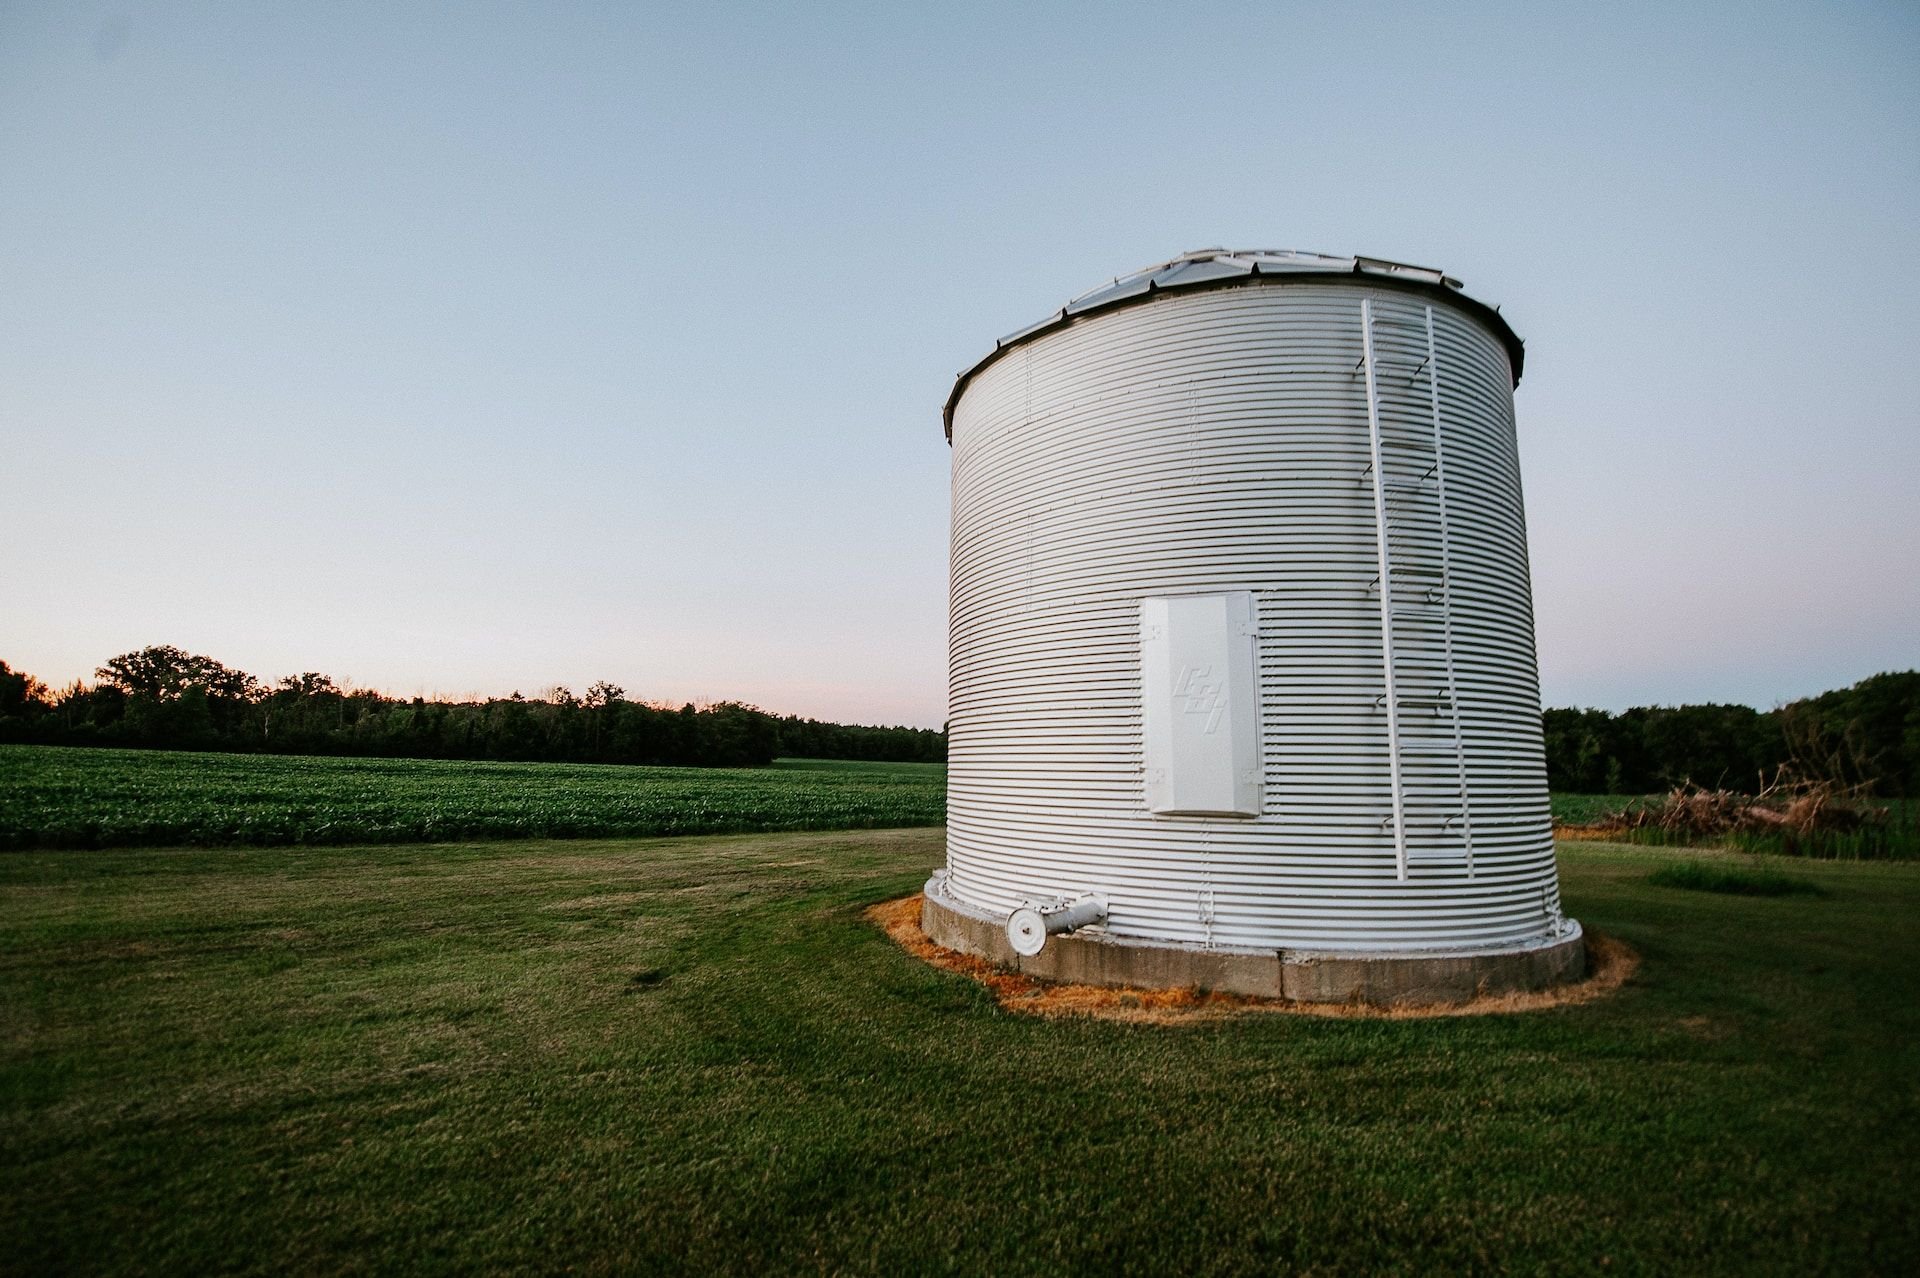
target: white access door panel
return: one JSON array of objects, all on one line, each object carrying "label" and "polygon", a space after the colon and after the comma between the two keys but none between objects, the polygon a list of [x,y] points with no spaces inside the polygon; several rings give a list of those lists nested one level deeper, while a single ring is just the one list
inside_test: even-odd
[{"label": "white access door panel", "polygon": [[1248,592],[1147,597],[1141,601],[1141,645],[1146,806],[1154,813],[1172,815],[1257,816],[1260,812],[1259,702],[1257,693],[1253,596]]}]

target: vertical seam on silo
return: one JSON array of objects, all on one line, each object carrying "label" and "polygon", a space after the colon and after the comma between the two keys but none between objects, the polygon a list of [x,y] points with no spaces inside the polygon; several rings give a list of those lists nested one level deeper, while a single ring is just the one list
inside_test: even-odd
[{"label": "vertical seam on silo", "polygon": [[1443,422],[1437,377],[1439,364],[1434,328],[1434,311],[1430,305],[1424,309],[1430,407],[1434,440],[1435,470],[1442,570],[1442,621],[1448,704],[1452,719],[1467,877],[1473,879],[1475,870],[1467,764],[1461,722],[1461,705],[1456,674],[1453,635],[1454,596],[1446,474],[1444,459]]},{"label": "vertical seam on silo", "polygon": [[1400,746],[1392,616],[1391,561],[1385,494],[1385,461],[1377,393],[1376,362],[1371,298],[1362,296],[1360,311],[1363,348],[1362,357],[1370,449],[1380,605],[1379,612],[1388,754],[1396,877],[1403,882],[1409,878],[1408,854]]},{"label": "vertical seam on silo", "polygon": [[1209,950],[1215,949],[1215,922],[1216,906],[1213,879],[1213,861],[1212,832],[1210,828],[1203,830],[1201,842],[1201,889],[1199,895],[1199,910],[1203,931],[1203,946]]},{"label": "vertical seam on silo", "polygon": [[[1022,601],[1024,611],[1031,612],[1033,608],[1033,590],[1034,514],[1030,508],[1025,515],[1024,579]],[[1033,420],[1033,346],[1024,347],[1026,357],[1023,361],[1024,383],[1024,394],[1022,420],[1023,438],[1030,436]]]}]

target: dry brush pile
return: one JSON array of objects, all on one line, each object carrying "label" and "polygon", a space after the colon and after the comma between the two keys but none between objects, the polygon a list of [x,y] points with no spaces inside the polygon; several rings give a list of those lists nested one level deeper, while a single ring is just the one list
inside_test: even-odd
[{"label": "dry brush pile", "polygon": [[1753,794],[1683,783],[1657,799],[1626,805],[1590,822],[1562,825],[1555,831],[1563,837],[1671,843],[1727,842],[1754,850],[1819,855],[1893,855],[1913,853],[1911,821],[1893,822],[1889,808],[1866,802],[1866,785],[1846,786],[1831,781],[1796,779],[1783,771]]}]

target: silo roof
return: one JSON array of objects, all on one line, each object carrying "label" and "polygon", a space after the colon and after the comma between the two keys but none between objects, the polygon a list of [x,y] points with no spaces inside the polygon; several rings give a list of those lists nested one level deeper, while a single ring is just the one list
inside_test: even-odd
[{"label": "silo roof", "polygon": [[1523,342],[1494,307],[1465,295],[1461,281],[1435,269],[1361,256],[1343,257],[1290,250],[1233,250],[1211,248],[1193,251],[1121,277],[1074,298],[1053,314],[1001,338],[992,351],[959,374],[942,410],[946,432],[951,439],[953,411],[971,378],[1010,350],[1040,335],[1066,326],[1087,315],[1147,300],[1162,292],[1213,287],[1243,286],[1264,280],[1306,276],[1362,275],[1374,282],[1440,295],[1489,324],[1509,352],[1514,384],[1518,385],[1524,360]]}]

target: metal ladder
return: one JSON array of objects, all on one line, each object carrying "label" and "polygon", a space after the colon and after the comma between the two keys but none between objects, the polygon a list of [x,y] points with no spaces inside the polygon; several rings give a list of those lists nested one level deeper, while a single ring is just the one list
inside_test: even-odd
[{"label": "metal ladder", "polygon": [[[1397,878],[1405,881],[1414,865],[1462,866],[1473,876],[1471,809],[1454,658],[1452,571],[1433,308],[1425,307],[1424,326],[1376,316],[1371,298],[1361,300],[1360,314],[1371,459],[1359,482],[1372,488],[1378,573],[1367,589],[1378,593],[1385,691],[1376,703],[1385,710],[1393,807],[1387,822],[1393,836]],[[1382,338],[1394,358],[1382,357]]]}]

